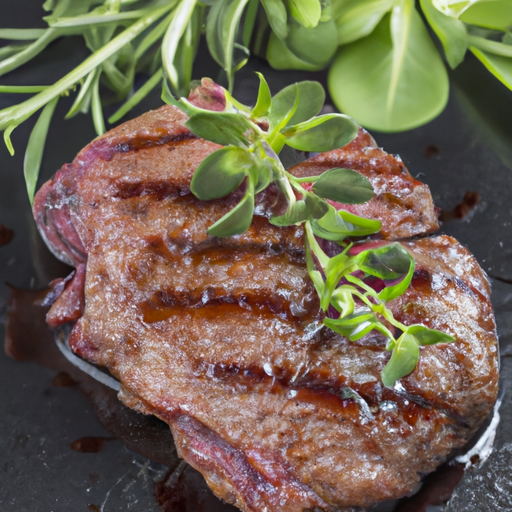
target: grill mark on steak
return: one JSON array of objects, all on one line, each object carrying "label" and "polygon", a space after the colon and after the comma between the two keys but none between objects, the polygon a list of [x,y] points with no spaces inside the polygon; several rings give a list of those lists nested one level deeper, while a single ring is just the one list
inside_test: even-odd
[{"label": "grill mark on steak", "polygon": [[180,312],[180,308],[187,307],[195,308],[220,306],[225,305],[237,305],[243,309],[267,311],[288,321],[303,322],[311,321],[318,309],[318,301],[313,301],[313,306],[307,311],[303,311],[301,315],[292,313],[290,302],[287,298],[277,295],[270,289],[261,289],[257,291],[248,291],[237,295],[227,292],[225,288],[219,287],[209,287],[205,289],[193,290],[182,290],[168,289],[159,291],[150,299],[142,303],[138,307],[142,314],[143,321],[149,324],[163,321]]},{"label": "grill mark on steak", "polygon": [[169,133],[165,128],[156,129],[151,133],[137,135],[130,137],[122,137],[111,140],[105,138],[101,138],[91,143],[86,150],[81,152],[80,157],[81,163],[86,165],[97,158],[106,161],[111,161],[117,153],[122,153],[137,152],[141,150],[154,148],[160,146],[169,146],[169,150],[173,150],[176,145],[188,140],[197,139],[196,135],[186,129],[186,128],[179,133]]},{"label": "grill mark on steak", "polygon": [[430,421],[439,416],[449,419],[461,429],[468,429],[470,426],[465,418],[453,408],[444,407],[438,403],[432,403],[418,395],[411,394],[404,389],[396,389],[384,388],[378,383],[360,384],[346,378],[342,375],[333,376],[324,370],[310,369],[305,375],[297,376],[297,369],[287,365],[278,367],[268,364],[264,367],[256,365],[243,366],[239,362],[221,363],[199,359],[192,364],[195,378],[212,379],[233,386],[239,390],[249,390],[257,384],[265,384],[272,393],[279,393],[287,396],[291,399],[319,406],[335,414],[341,412],[353,418],[366,422],[374,419],[373,414],[377,413],[382,404],[399,408],[404,411],[408,425],[415,425],[420,417],[425,421]]}]

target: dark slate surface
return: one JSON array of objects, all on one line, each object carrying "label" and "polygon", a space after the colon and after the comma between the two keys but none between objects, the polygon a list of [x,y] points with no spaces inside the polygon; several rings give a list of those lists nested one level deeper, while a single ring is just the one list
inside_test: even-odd
[{"label": "dark slate surface", "polygon": [[[479,192],[481,201],[467,218],[445,223],[440,231],[456,237],[474,253],[491,277],[501,347],[504,396],[494,452],[484,464],[467,471],[446,508],[447,512],[512,510],[512,437],[510,426],[512,411],[511,395],[512,375],[512,235],[512,94],[485,72],[475,60],[469,60],[452,75],[452,89],[448,107],[440,117],[424,127],[401,134],[374,134],[379,144],[389,152],[400,154],[412,174],[430,185],[436,204],[445,210],[452,210],[469,190]],[[0,352],[0,391],[2,410],[0,417],[0,510],[5,511],[56,512],[81,511],[161,511],[154,496],[154,483],[164,478],[168,469],[133,452],[101,426],[87,400],[76,387],[56,387],[51,384],[57,372],[34,363],[13,361]],[[55,261],[39,239],[31,216],[22,174],[23,153],[33,121],[29,121],[14,131],[13,140],[17,151],[12,158],[0,143],[0,222],[14,231],[13,242],[0,247],[0,317],[5,318],[9,294],[6,282],[20,288],[33,289],[43,288],[53,277],[65,275],[67,270]],[[66,122],[62,119],[71,102],[65,98],[59,106],[53,121],[40,181],[48,179],[64,162],[68,162],[95,135],[90,118],[82,116]],[[72,43],[55,42],[37,63],[1,78],[0,83],[49,83],[63,74],[87,54],[78,39]],[[41,26],[40,2],[33,0],[0,0],[2,26],[19,27]],[[257,81],[251,70],[258,69],[267,74],[273,90],[309,75],[300,73],[271,73],[263,62],[255,60],[238,77],[236,92],[242,100],[254,98]],[[80,453],[69,446],[85,436],[108,439],[99,453]],[[201,496],[186,506],[182,500],[174,510],[195,512],[229,509],[205,505],[209,498]],[[197,489],[197,477],[184,471],[178,479],[183,488]],[[157,93],[142,104],[133,115],[158,106],[160,102]],[[213,66],[205,59],[199,72],[216,78]],[[0,94],[0,108],[7,106],[14,97]]]}]

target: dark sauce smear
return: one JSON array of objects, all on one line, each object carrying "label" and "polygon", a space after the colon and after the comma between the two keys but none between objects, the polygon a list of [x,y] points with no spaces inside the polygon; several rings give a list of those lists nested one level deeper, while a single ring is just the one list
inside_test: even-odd
[{"label": "dark sauce smear", "polygon": [[479,202],[480,198],[479,192],[473,191],[467,191],[464,196],[461,202],[452,209],[454,210],[442,210],[439,217],[442,222],[447,222],[455,220],[461,220],[465,218],[472,212]]},{"label": "dark sauce smear", "polygon": [[[57,372],[53,382],[54,387],[77,387],[87,396],[100,423],[112,433],[113,437],[85,437],[75,440],[71,445],[71,449],[84,453],[99,453],[107,441],[121,439],[130,449],[152,460],[169,467],[169,471],[163,480],[155,484],[155,497],[163,512],[236,512],[238,509],[218,499],[207,486],[201,474],[178,458],[170,430],[166,424],[154,417],[142,415],[124,406],[119,400],[116,392],[100,383],[67,361],[56,346],[53,333],[49,330],[45,320],[47,309],[41,305],[49,290],[21,290],[10,286],[11,296],[7,318],[5,348],[6,354],[19,361],[34,361]],[[463,474],[463,466],[445,464],[426,477],[419,491],[411,497],[394,502],[388,502],[371,507],[371,512],[426,512],[428,506],[441,504],[448,500]],[[93,512],[99,510],[97,505],[89,504],[88,509]]]},{"label": "dark sauce smear", "polygon": [[0,224],[0,246],[8,244],[12,239],[13,237],[13,232],[9,228],[2,224]]},{"label": "dark sauce smear", "polygon": [[440,152],[440,151],[439,147],[435,144],[430,144],[425,147],[424,153],[424,157],[428,159],[437,156]]},{"label": "dark sauce smear", "polygon": [[86,436],[85,436],[76,440],[70,445],[71,449],[81,453],[100,453],[107,441],[117,440],[115,437]]}]

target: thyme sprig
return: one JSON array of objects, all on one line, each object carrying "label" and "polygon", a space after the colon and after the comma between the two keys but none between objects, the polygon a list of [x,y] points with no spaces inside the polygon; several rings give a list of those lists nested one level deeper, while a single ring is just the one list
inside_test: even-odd
[{"label": "thyme sprig", "polygon": [[[344,146],[354,139],[358,131],[358,124],[343,114],[318,115],[324,103],[324,91],[319,83],[306,81],[290,85],[272,98],[268,85],[259,73],[260,84],[256,105],[252,108],[241,104],[232,97],[229,92],[209,79],[203,79],[201,85],[192,91],[188,98],[175,99],[168,88],[164,87],[163,100],[180,108],[189,116],[186,126],[196,135],[224,146],[207,157],[198,167],[191,182],[191,191],[200,200],[211,200],[225,197],[245,183],[245,192],[238,205],[207,229],[210,236],[225,237],[240,234],[248,230],[254,215],[255,195],[274,183],[286,201],[286,211],[278,216],[270,216],[269,221],[276,226],[304,225],[307,268],[320,300],[320,306],[326,314],[323,325],[355,342],[375,329],[387,338],[386,349],[393,353],[381,374],[383,385],[390,386],[414,370],[420,357],[420,346],[456,341],[452,336],[419,324],[407,326],[395,319],[387,304],[404,293],[411,283],[415,264],[412,255],[399,243],[353,244],[349,238],[366,236],[378,232],[382,226],[378,220],[364,218],[334,207],[328,200],[343,204],[365,203],[374,196],[371,184],[365,177],[350,169],[334,168],[318,176],[297,178],[285,169],[278,155],[285,145],[304,151],[327,151]],[[318,243],[321,239],[339,245],[339,253],[330,259]]]}]

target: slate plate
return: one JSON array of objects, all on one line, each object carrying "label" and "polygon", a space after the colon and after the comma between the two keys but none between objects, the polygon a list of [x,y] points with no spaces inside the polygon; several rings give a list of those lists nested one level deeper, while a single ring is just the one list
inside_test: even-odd
[{"label": "slate plate", "polygon": [[[387,152],[400,154],[412,175],[430,185],[436,205],[448,213],[440,232],[454,236],[471,250],[491,277],[500,340],[504,397],[494,451],[485,463],[466,472],[445,510],[450,512],[475,511],[508,511],[512,509],[512,434],[509,426],[512,419],[511,385],[512,379],[512,200],[512,94],[483,70],[479,63],[470,58],[452,76],[452,89],[447,109],[439,118],[424,127],[401,134],[373,134]],[[101,425],[85,395],[70,381],[57,377],[58,353],[45,348],[46,367],[30,362],[15,361],[0,352],[0,387],[2,411],[0,418],[0,510],[40,512],[99,511],[103,512],[132,511],[157,512],[161,510],[154,496],[155,482],[163,480],[170,466],[177,467],[176,479],[185,492],[177,495],[171,484],[157,486],[161,496],[172,493],[175,505],[167,510],[209,512],[233,509],[212,501],[195,474],[186,469],[170,454],[152,462],[129,448]],[[45,287],[53,277],[66,275],[67,269],[53,259],[39,238],[32,220],[22,173],[23,155],[33,121],[28,121],[13,133],[16,156],[10,158],[4,146],[0,144],[0,223],[14,232],[13,241],[0,247],[0,315],[5,321],[10,293],[6,282],[18,288],[36,290]],[[64,99],[60,103],[53,121],[44,160],[40,183],[49,178],[63,163],[71,161],[77,152],[95,136],[91,121],[84,116],[62,121],[71,101]],[[60,41],[52,44],[38,62],[1,78],[0,83],[38,84],[51,83],[87,55],[79,39],[71,43]],[[274,73],[262,61],[254,60],[238,75],[236,94],[242,101],[254,99],[257,83],[253,71],[257,69],[266,75],[274,92],[288,83],[310,77],[307,73]],[[42,26],[40,3],[33,0],[3,1],[1,25],[12,27]],[[479,201],[464,219],[449,218],[455,207],[461,204],[466,192],[478,192]],[[216,77],[216,67],[204,55],[198,75]],[[158,94],[153,94],[132,115],[160,106]],[[40,329],[26,334],[36,346],[46,336]],[[15,101],[12,96],[0,95],[0,109]],[[114,415],[114,407],[104,401],[105,410]],[[29,326],[33,324],[31,314],[22,319]],[[6,330],[0,325],[0,337]]]}]

